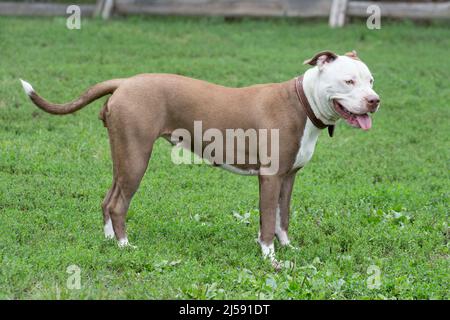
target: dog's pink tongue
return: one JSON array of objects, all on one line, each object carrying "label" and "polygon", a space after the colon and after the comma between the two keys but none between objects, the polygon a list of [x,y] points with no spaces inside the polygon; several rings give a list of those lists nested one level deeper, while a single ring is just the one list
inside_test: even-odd
[{"label": "dog's pink tongue", "polygon": [[361,129],[366,130],[370,129],[372,125],[372,121],[369,115],[365,114],[363,115],[356,115],[356,119],[358,123],[361,128]]}]

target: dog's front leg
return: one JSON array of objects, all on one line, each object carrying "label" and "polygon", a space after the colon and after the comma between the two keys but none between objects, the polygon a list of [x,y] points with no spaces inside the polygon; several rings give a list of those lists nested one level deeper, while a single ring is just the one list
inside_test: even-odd
[{"label": "dog's front leg", "polygon": [[276,217],[282,182],[282,177],[275,175],[259,175],[259,186],[260,198],[259,202],[260,210],[260,231],[258,241],[261,247],[263,256],[270,259],[275,268],[278,264],[275,258],[274,242],[276,223]]},{"label": "dog's front leg", "polygon": [[283,178],[280,194],[279,203],[276,213],[276,224],[275,233],[279,241],[282,246],[290,246],[290,241],[288,237],[288,231],[290,211],[290,205],[292,192],[295,179],[295,173],[291,173]]}]

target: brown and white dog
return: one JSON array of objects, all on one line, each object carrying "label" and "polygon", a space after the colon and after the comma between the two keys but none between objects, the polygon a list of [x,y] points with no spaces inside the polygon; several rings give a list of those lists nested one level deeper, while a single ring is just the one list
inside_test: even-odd
[{"label": "brown and white dog", "polygon": [[[221,167],[242,174],[259,175],[260,232],[258,239],[264,256],[270,258],[275,266],[274,237],[278,238],[281,245],[289,245],[288,232],[290,201],[296,172],[307,164],[311,158],[321,129],[328,127],[331,136],[336,121],[343,117],[350,125],[366,130],[371,127],[371,119],[368,114],[377,111],[380,101],[373,89],[373,78],[367,66],[359,59],[354,51],[341,56],[329,51],[325,51],[304,62],[313,66],[303,76],[280,83],[258,85],[242,88],[230,88],[182,76],[166,74],[143,74],[124,79],[115,79],[96,84],[74,101],[66,104],[56,104],[48,102],[39,96],[28,82],[22,81],[23,88],[36,106],[49,113],[61,115],[75,112],[100,97],[112,93],[99,114],[108,130],[113,163],[113,183],[102,204],[105,237],[116,237],[120,246],[129,246],[125,225],[125,218],[132,198],[146,170],[155,140],[161,137],[173,141],[172,134],[179,128],[194,135],[194,121],[202,121],[202,131],[213,128],[223,133],[229,129],[275,129],[278,133],[277,141],[272,139],[268,144],[277,143],[277,154],[271,154],[272,160],[277,162],[276,172],[269,172],[269,163],[221,163]],[[233,160],[241,153],[249,157],[249,148],[234,149]],[[194,150],[193,144],[184,147]],[[205,149],[206,145],[202,143],[200,149]]]}]

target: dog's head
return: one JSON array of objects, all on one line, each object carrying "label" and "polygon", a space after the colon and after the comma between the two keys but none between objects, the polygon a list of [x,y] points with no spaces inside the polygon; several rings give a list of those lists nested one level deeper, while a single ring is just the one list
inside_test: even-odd
[{"label": "dog's head", "polygon": [[317,67],[318,71],[315,87],[322,97],[321,102],[321,108],[328,108],[325,113],[332,116],[332,118],[343,118],[352,126],[367,130],[371,127],[372,123],[369,114],[377,111],[380,104],[380,99],[377,93],[373,89],[374,78],[368,68],[358,57],[355,51],[353,51],[341,56],[329,51],[323,51],[303,63]]}]

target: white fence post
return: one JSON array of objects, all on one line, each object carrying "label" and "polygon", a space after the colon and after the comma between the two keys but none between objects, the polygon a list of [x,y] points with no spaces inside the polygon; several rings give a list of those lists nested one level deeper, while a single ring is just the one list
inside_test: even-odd
[{"label": "white fence post", "polygon": [[105,20],[109,19],[112,14],[114,7],[114,0],[103,0],[104,2],[101,14],[102,18]]},{"label": "white fence post", "polygon": [[94,17],[99,17],[101,14],[104,4],[104,0],[97,0],[96,3],[95,8],[93,14]]},{"label": "white fence post", "polygon": [[333,0],[330,12],[329,20],[329,24],[331,28],[339,27],[343,27],[345,23],[346,19],[346,14],[347,10],[348,0]]}]

